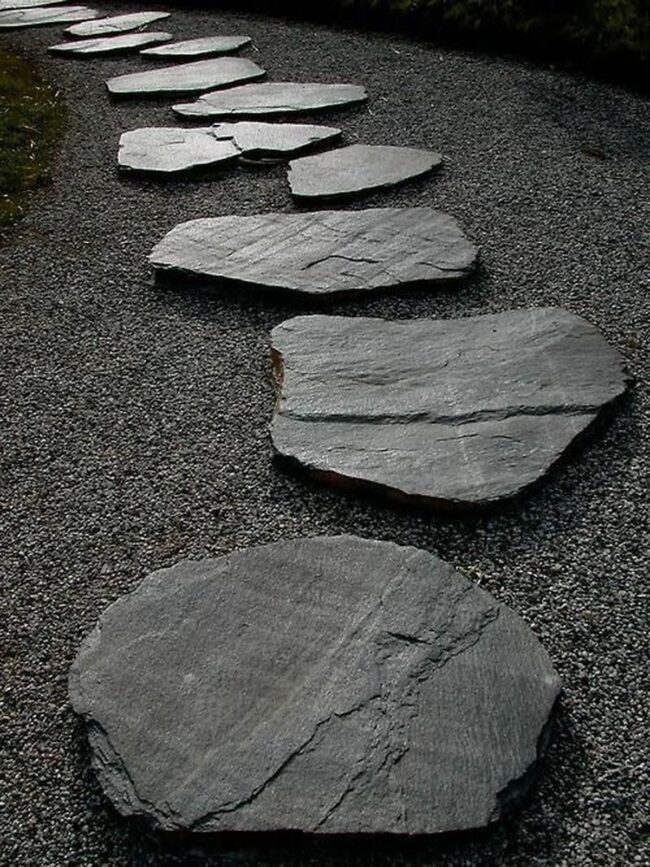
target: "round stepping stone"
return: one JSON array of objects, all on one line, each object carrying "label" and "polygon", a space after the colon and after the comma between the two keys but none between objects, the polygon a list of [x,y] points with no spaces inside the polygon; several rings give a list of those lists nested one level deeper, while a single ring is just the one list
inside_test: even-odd
[{"label": "round stepping stone", "polygon": [[0,0],[0,11],[23,9],[29,9],[37,7],[46,7],[65,4],[69,2],[69,0]]},{"label": "round stepping stone", "polygon": [[167,174],[215,164],[241,156],[272,156],[277,157],[303,150],[318,143],[334,139],[342,134],[339,129],[306,125],[249,123],[244,122],[237,124],[222,124],[206,128],[186,129],[177,127],[167,128],[144,128],[124,133],[121,138],[118,159],[119,166],[126,170]]},{"label": "round stepping stone", "polygon": [[269,115],[311,112],[354,104],[367,100],[367,93],[363,87],[345,84],[296,83],[270,82],[269,83],[248,85],[230,89],[224,92],[203,94],[196,102],[176,105],[172,108],[178,115],[191,117],[219,117]]},{"label": "round stepping stone", "polygon": [[348,487],[368,487],[404,501],[437,507],[481,507],[521,493],[548,472],[575,439],[591,425],[604,407],[622,395],[627,385],[621,357],[591,324],[566,310],[537,308],[456,320],[419,320],[390,322],[379,319],[304,315],[283,323],[271,332],[274,369],[281,391],[272,426],[272,441],[278,453],[297,462],[323,481]]},{"label": "round stepping stone", "polygon": [[138,33],[128,33],[111,37],[71,41],[54,45],[48,48],[48,52],[72,55],[90,56],[112,54],[137,50],[144,45],[168,41],[173,38],[172,34],[165,32],[147,32]]},{"label": "round stepping stone", "polygon": [[198,92],[218,87],[223,87],[238,81],[260,78],[266,74],[264,70],[248,59],[238,58],[217,58],[122,75],[108,80],[107,85],[109,92],[114,95],[136,96],[141,95],[157,95]]},{"label": "round stepping stone", "polygon": [[251,43],[251,38],[247,36],[210,36],[200,38],[175,42],[165,46],[146,49],[141,52],[143,55],[171,59],[185,59],[197,57],[224,54],[233,52]]},{"label": "round stepping stone", "polygon": [[77,25],[67,28],[66,32],[75,37],[91,38],[137,30],[151,23],[170,17],[171,13],[159,11],[134,13],[102,18],[96,21]]},{"label": "round stepping stone", "polygon": [[402,286],[457,280],[466,276],[475,264],[478,251],[466,238],[456,220],[442,213],[428,208],[408,209],[373,209],[362,211],[325,211],[295,214],[273,213],[250,216],[229,216],[195,220],[176,226],[155,248],[149,259],[160,276],[169,271],[211,278],[237,286],[244,285],[320,296],[347,293],[363,293]]},{"label": "round stepping stone", "polygon": [[29,8],[0,12],[0,29],[16,29],[37,26],[51,25],[76,21],[83,21],[98,17],[100,13],[93,9],[83,6],[56,6],[51,8],[47,7]]},{"label": "round stepping stone", "polygon": [[112,604],[83,644],[70,672],[69,691],[74,710],[86,720],[93,761],[103,790],[121,815],[142,817],[159,830],[204,832],[296,830],[321,834],[364,833],[430,834],[486,826],[529,787],[561,683],[548,655],[524,622],[511,610],[426,551],[348,536],[285,541],[201,562],[186,561],[150,576],[133,592]]},{"label": "round stepping stone", "polygon": [[324,199],[356,194],[379,188],[389,187],[426,173],[442,163],[442,155],[429,151],[403,147],[375,146],[356,144],[325,153],[304,157],[291,162],[288,175],[291,192],[294,197],[306,200]]}]

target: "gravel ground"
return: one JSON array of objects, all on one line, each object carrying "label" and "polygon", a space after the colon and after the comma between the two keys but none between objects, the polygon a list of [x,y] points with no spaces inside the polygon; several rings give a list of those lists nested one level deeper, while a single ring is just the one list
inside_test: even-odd
[{"label": "gravel ground", "polygon": [[[43,49],[61,36],[58,27],[0,36],[0,48],[18,48],[37,60],[68,97],[70,120],[52,188],[33,195],[31,213],[0,247],[2,402],[1,546],[3,655],[0,741],[3,745],[0,848],[2,865],[256,864],[261,865],[629,865],[650,863],[648,803],[648,510],[648,261],[644,241],[650,219],[649,105],[622,90],[521,65],[417,44],[389,35],[369,35],[246,15],[178,11],[168,23],[180,37],[204,35],[214,27],[255,37],[250,53],[275,79],[340,80],[366,84],[372,97],[367,107],[336,114],[349,141],[435,147],[448,157],[443,173],[350,206],[433,204],[456,215],[483,249],[481,271],[465,288],[338,303],[331,312],[389,317],[464,316],[528,305],[560,305],[593,321],[625,356],[637,383],[609,425],[521,504],[477,517],[442,517],[323,489],[272,462],[268,426],[274,398],[268,351],[268,330],[304,306],[176,288],[155,290],[145,256],[168,229],[187,218],[292,208],[283,169],[227,169],[218,179],[165,183],[118,179],[115,164],[119,132],[172,119],[166,102],[110,103],[102,83],[105,77],[140,67],[139,59],[84,61],[48,58]],[[163,839],[119,818],[105,802],[91,771],[82,727],[68,707],[65,678],[77,646],[104,608],[157,567],[281,538],[344,531],[411,544],[437,552],[521,614],[548,648],[566,685],[554,741],[535,792],[518,814],[482,833],[424,840],[227,839],[202,849],[194,842]]]}]

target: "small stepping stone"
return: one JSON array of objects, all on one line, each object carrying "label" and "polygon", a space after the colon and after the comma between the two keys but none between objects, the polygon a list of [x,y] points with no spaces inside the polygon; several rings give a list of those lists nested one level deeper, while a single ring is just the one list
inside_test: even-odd
[{"label": "small stepping stone", "polygon": [[159,95],[198,92],[228,85],[239,81],[260,78],[266,74],[264,70],[248,59],[238,58],[218,58],[185,64],[170,66],[118,76],[107,81],[108,91],[114,95],[132,96],[143,95]]},{"label": "small stepping stone", "polygon": [[74,21],[82,21],[99,17],[100,13],[93,9],[83,6],[56,6],[51,8],[47,7],[29,8],[0,12],[0,29],[14,29],[38,26],[52,25]]},{"label": "small stepping stone", "polygon": [[215,164],[242,156],[281,156],[303,150],[317,143],[335,139],[341,135],[341,131],[335,128],[306,125],[251,123],[243,122],[232,124],[222,124],[207,128],[187,129],[177,127],[167,128],[145,128],[124,133],[120,140],[118,163],[121,168],[134,171],[160,173],[175,173]]},{"label": "small stepping stone", "polygon": [[48,52],[72,55],[89,56],[111,54],[138,50],[141,46],[156,43],[165,42],[173,38],[172,33],[147,31],[140,33],[128,33],[116,36],[84,40],[71,41],[54,45],[48,48]]},{"label": "small stepping stone", "polygon": [[37,7],[47,7],[69,3],[69,0],[0,0],[0,11],[23,9],[29,9]]},{"label": "small stepping stone", "polygon": [[66,32],[75,37],[91,38],[137,30],[146,26],[151,23],[170,17],[171,13],[158,11],[133,13],[110,17],[106,17],[91,23],[75,25],[67,28]]},{"label": "small stepping stone", "polygon": [[450,216],[428,208],[394,209],[356,211],[322,211],[314,213],[272,213],[250,216],[229,216],[194,220],[177,226],[153,250],[150,259],[159,276],[168,272],[212,278],[238,287],[242,285],[318,296],[366,293],[375,290],[452,281],[464,278],[474,266],[479,251],[466,238],[457,222]]},{"label": "small stepping stone", "polygon": [[196,57],[224,54],[233,52],[251,43],[251,38],[247,36],[211,36],[177,42],[160,47],[146,49],[141,52],[143,55],[156,57],[186,59]]},{"label": "small stepping stone", "polygon": [[296,198],[310,200],[331,198],[365,192],[373,189],[389,187],[426,173],[442,163],[441,155],[430,151],[404,147],[378,146],[356,144],[325,153],[304,157],[290,163],[288,178],[292,194]]},{"label": "small stepping stone", "polygon": [[304,315],[285,322],[271,332],[274,365],[281,392],[272,427],[272,440],[278,453],[302,465],[323,481],[351,488],[365,487],[413,504],[437,507],[480,507],[515,496],[542,478],[607,405],[619,398],[627,388],[622,359],[592,324],[562,309],[537,308],[456,320],[417,320],[390,322],[378,319]]},{"label": "small stepping stone", "polygon": [[69,695],[75,711],[85,719],[94,767],[105,794],[122,815],[142,818],[158,830],[205,832],[297,831],[322,834],[432,834],[487,826],[531,787],[561,684],[547,652],[517,614],[432,554],[415,548],[348,536],[287,540],[211,560],[187,561],[148,576],[137,589],[108,608],[81,647],[69,675]]},{"label": "small stepping stone", "polygon": [[270,82],[233,88],[223,92],[205,94],[193,103],[174,105],[173,110],[181,116],[196,117],[212,116],[218,117],[269,115],[311,112],[350,105],[367,100],[367,93],[363,87],[346,84],[295,83]]}]

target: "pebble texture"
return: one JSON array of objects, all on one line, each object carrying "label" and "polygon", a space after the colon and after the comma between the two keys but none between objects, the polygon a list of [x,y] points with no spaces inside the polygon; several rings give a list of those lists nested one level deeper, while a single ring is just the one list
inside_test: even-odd
[{"label": "pebble texture", "polygon": [[196,102],[174,105],[174,111],[181,116],[194,117],[217,117],[285,115],[297,113],[306,113],[350,105],[363,102],[368,98],[364,87],[346,84],[297,83],[283,82],[269,82],[262,84],[249,85],[230,89],[226,92],[204,94]]},{"label": "pebble texture", "polygon": [[265,71],[248,59],[240,58],[218,58],[154,69],[118,76],[107,81],[107,86],[110,93],[119,96],[156,95],[197,92],[217,87],[225,87],[235,82],[259,78],[265,76]]},{"label": "pebble texture", "polygon": [[51,25],[73,21],[83,21],[97,17],[100,13],[90,8],[82,6],[59,6],[50,8],[32,8],[4,11],[0,11],[0,29],[18,29],[46,25]]},{"label": "pebble texture", "polygon": [[75,37],[91,38],[137,30],[157,21],[170,17],[170,12],[153,11],[151,12],[141,12],[102,18],[93,22],[77,24],[67,28],[66,32]]},{"label": "pebble texture", "polygon": [[131,33],[110,37],[70,41],[49,46],[48,51],[62,54],[88,56],[102,55],[133,51],[137,50],[143,46],[155,43],[165,42],[173,38],[171,33],[165,32],[148,31],[141,33]]},{"label": "pebble texture", "polygon": [[293,197],[309,200],[325,199],[362,193],[372,189],[389,187],[426,173],[441,164],[442,158],[439,154],[425,150],[401,147],[362,145],[358,144],[342,148],[326,153],[303,157],[290,163],[288,179]]},{"label": "pebble texture", "polygon": [[210,36],[176,42],[164,46],[147,49],[140,52],[144,55],[171,59],[189,58],[230,53],[251,43],[251,39],[247,36]]},{"label": "pebble texture", "polygon": [[457,222],[448,215],[429,209],[375,209],[363,211],[327,211],[299,214],[270,213],[245,217],[232,216],[193,220],[175,227],[154,249],[149,259],[158,273],[175,272],[219,279],[228,283],[282,290],[314,296],[367,293],[375,290],[453,281],[466,277],[475,264],[478,251],[466,238]]},{"label": "pebble texture", "polygon": [[276,375],[282,389],[272,428],[274,446],[281,455],[292,458],[325,480],[368,485],[405,500],[439,506],[483,506],[520,493],[544,475],[575,439],[591,425],[603,407],[622,395],[626,386],[621,357],[588,322],[564,310],[539,308],[458,320],[391,322],[379,319],[320,316],[296,317],[274,329],[272,336]]},{"label": "pebble texture", "polygon": [[433,833],[483,826],[499,817],[503,803],[538,759],[538,744],[560,689],[559,679],[546,652],[518,616],[430,553],[388,543],[344,537],[286,541],[203,562],[188,561],[148,577],[138,589],[109,608],[83,646],[70,673],[70,694],[74,709],[86,719],[94,763],[103,789],[121,814],[142,816],[164,830],[223,831],[298,830],[316,833]]}]

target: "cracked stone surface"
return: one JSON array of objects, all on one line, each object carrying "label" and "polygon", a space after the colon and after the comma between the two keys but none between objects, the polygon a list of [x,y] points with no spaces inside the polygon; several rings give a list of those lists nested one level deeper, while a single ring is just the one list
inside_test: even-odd
[{"label": "cracked stone surface", "polygon": [[178,115],[191,117],[202,116],[222,117],[288,114],[316,111],[359,103],[368,99],[364,87],[348,84],[296,83],[286,82],[268,82],[266,83],[242,86],[223,92],[203,94],[196,102],[176,105],[172,108]]},{"label": "cracked stone surface", "polygon": [[69,691],[74,710],[86,719],[94,766],[104,791],[122,815],[143,817],[160,830],[261,831],[292,829],[315,833],[434,833],[482,826],[498,818],[503,807],[528,787],[561,683],[547,654],[521,618],[435,556],[421,550],[347,536],[287,540],[212,560],[184,562],[148,576],[136,591],[112,604],[83,644],[70,672]]},{"label": "cracked stone surface", "polygon": [[46,7],[65,4],[69,2],[69,0],[0,0],[0,11],[22,9],[28,9],[36,7]]},{"label": "cracked stone surface", "polygon": [[230,216],[194,220],[176,226],[153,250],[149,259],[158,273],[173,272],[211,278],[236,286],[247,286],[315,295],[358,294],[378,290],[459,280],[468,276],[476,261],[479,250],[467,240],[456,220],[444,213],[428,208],[388,208],[356,211],[323,211],[297,214],[273,213],[249,216]]},{"label": "cracked stone surface", "polygon": [[179,41],[160,47],[146,49],[141,52],[143,55],[167,58],[171,59],[178,58],[188,58],[222,54],[233,52],[251,43],[251,38],[247,36],[209,36],[194,39]]},{"label": "cracked stone surface", "polygon": [[339,129],[309,125],[257,123],[242,122],[233,124],[221,124],[206,128],[145,128],[126,132],[121,136],[118,158],[119,167],[126,170],[169,174],[215,164],[242,156],[263,156],[280,157],[301,151],[322,142],[335,139],[342,133]]},{"label": "cracked stone surface", "polygon": [[137,30],[154,22],[170,17],[171,13],[162,11],[153,11],[127,14],[102,18],[94,22],[77,24],[67,28],[66,32],[73,36],[87,38],[91,38]]},{"label": "cracked stone surface", "polygon": [[51,25],[76,21],[83,21],[99,17],[100,13],[93,9],[83,6],[57,6],[53,7],[24,8],[5,11],[0,11],[0,29],[16,29],[35,26]]},{"label": "cracked stone surface", "polygon": [[355,194],[378,188],[390,187],[429,172],[442,163],[441,155],[431,151],[404,147],[361,145],[356,144],[325,153],[300,158],[290,164],[288,177],[292,196],[308,200],[324,199]]},{"label": "cracked stone surface", "polygon": [[107,81],[107,86],[110,93],[117,96],[156,95],[197,92],[216,87],[225,87],[235,82],[263,77],[267,73],[254,62],[244,58],[232,58],[228,57],[204,60],[191,63],[156,68],[141,72],[131,73],[115,77]]},{"label": "cracked stone surface", "polygon": [[146,31],[141,33],[128,33],[116,36],[83,40],[70,41],[49,46],[48,51],[55,53],[88,56],[118,53],[138,50],[141,46],[164,42],[173,38],[172,34],[166,32]]},{"label": "cracked stone surface", "polygon": [[622,358],[590,323],[560,308],[534,308],[466,319],[395,321],[327,316],[300,316],[282,323],[272,331],[274,367],[281,390],[272,425],[272,440],[277,451],[308,469],[322,481],[350,487],[367,487],[399,499],[432,506],[482,506],[519,494],[547,473],[579,435],[589,428],[604,407],[622,395],[627,385]]}]

